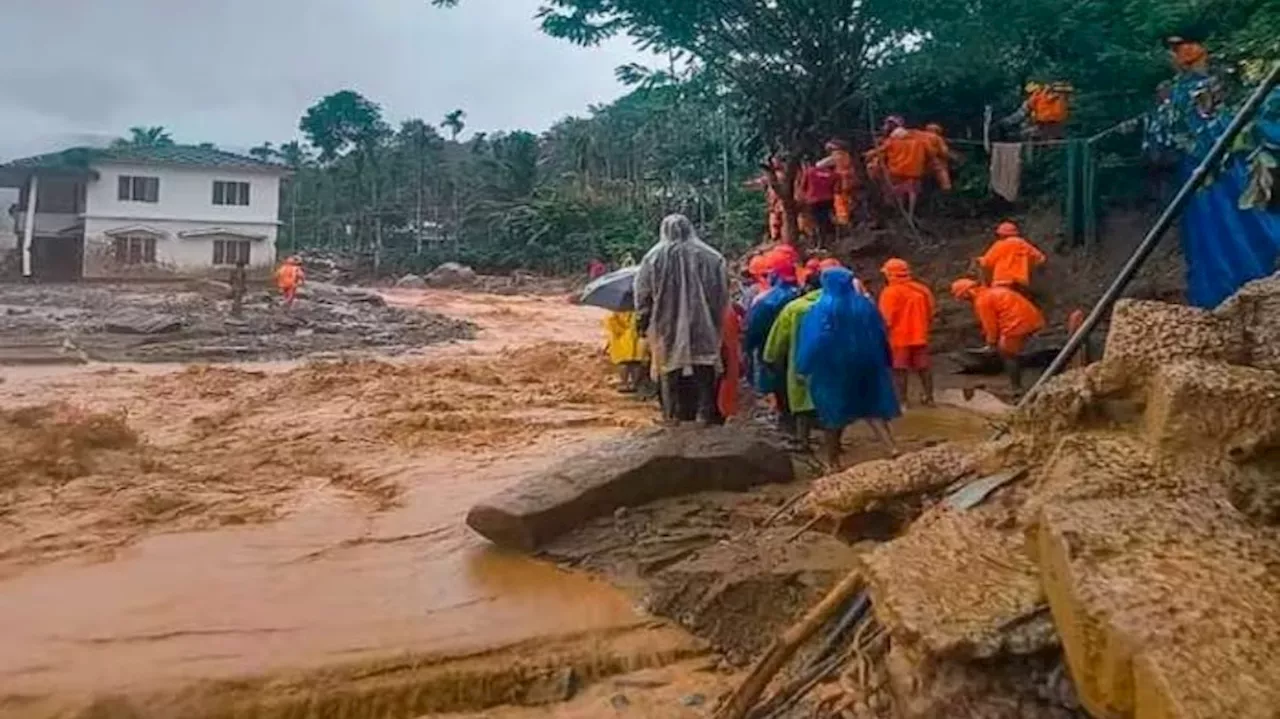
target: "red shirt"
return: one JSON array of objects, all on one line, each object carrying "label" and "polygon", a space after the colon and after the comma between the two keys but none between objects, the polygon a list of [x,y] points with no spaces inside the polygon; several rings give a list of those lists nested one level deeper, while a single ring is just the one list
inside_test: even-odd
[{"label": "red shirt", "polygon": [[804,183],[806,200],[810,203],[820,203],[833,201],[835,195],[836,175],[831,169],[813,167],[806,170]]}]

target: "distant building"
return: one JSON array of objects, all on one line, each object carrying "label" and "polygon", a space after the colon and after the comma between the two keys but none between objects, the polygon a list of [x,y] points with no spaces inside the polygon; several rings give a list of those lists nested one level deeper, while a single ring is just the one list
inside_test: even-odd
[{"label": "distant building", "polygon": [[[0,164],[0,186],[20,189],[19,200],[9,210],[25,276],[47,279],[66,279],[208,274],[212,270],[233,266],[241,258],[252,267],[266,268],[274,265],[278,226],[280,180],[289,173],[284,167],[211,148],[179,145],[164,147],[132,146],[106,149],[76,148]],[[34,204],[35,214],[28,218],[27,208]]]}]

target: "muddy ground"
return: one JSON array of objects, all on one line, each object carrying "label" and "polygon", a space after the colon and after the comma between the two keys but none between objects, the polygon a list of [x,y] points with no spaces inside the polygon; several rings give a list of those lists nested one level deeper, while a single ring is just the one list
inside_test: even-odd
[{"label": "muddy ground", "polygon": [[[401,706],[401,716],[535,704],[577,696],[582,715],[701,716],[767,634],[828,585],[856,551],[833,539],[789,525],[759,526],[804,483],[739,494],[711,494],[661,502],[591,524],[549,546],[543,562],[496,551],[466,529],[461,519],[473,503],[594,443],[655,423],[656,406],[619,394],[601,352],[600,311],[566,305],[562,297],[503,296],[430,290],[385,292],[390,309],[407,314],[428,310],[475,323],[475,340],[431,346],[397,358],[178,366],[140,363],[7,368],[0,389],[0,489],[6,497],[0,527],[0,717],[80,716],[111,696],[111,715],[221,717],[269,707],[340,706],[351,691],[365,692],[373,707]],[[912,414],[899,432],[905,449],[987,427],[944,409]],[[880,452],[868,435],[849,438],[851,460]],[[666,679],[628,679],[631,671],[661,671]]]},{"label": "muddy ground", "polygon": [[285,360],[323,353],[374,352],[387,356],[411,352],[435,343],[472,338],[475,325],[423,309],[406,309],[388,305],[379,293],[317,282],[305,286],[295,306],[285,309],[276,293],[258,287],[246,295],[241,317],[233,317],[228,285],[208,280],[176,283],[34,285],[17,283],[0,283],[0,364],[28,364],[102,362],[199,362]]}]

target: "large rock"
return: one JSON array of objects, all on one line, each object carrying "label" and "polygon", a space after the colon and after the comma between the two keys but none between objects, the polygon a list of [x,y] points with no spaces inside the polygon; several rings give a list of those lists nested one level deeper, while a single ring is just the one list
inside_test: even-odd
[{"label": "large rock", "polygon": [[421,289],[426,287],[427,283],[421,276],[414,274],[407,274],[396,280],[394,287],[404,289]]},{"label": "large rock", "polygon": [[706,429],[683,428],[671,431],[658,431],[605,444],[565,461],[556,468],[525,477],[510,488],[471,508],[466,524],[497,545],[530,550],[592,518],[613,512],[618,507],[638,506],[661,498],[710,490],[741,491],[760,484],[791,481],[795,475],[789,458],[784,452],[738,427]]},{"label": "large rock", "polygon": [[477,275],[472,268],[453,262],[447,262],[437,267],[425,277],[426,284],[435,287],[460,287],[473,285],[477,280]]}]

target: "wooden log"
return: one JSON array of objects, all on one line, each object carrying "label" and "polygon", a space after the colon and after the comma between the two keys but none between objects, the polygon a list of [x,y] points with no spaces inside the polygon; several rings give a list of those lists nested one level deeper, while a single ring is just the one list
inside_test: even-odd
[{"label": "wooden log", "polygon": [[771,643],[770,647],[741,684],[715,714],[715,719],[744,719],[756,703],[773,678],[786,664],[801,646],[832,618],[850,598],[865,586],[860,571],[854,570],[844,577],[822,600],[812,607],[801,620],[789,628]]}]

